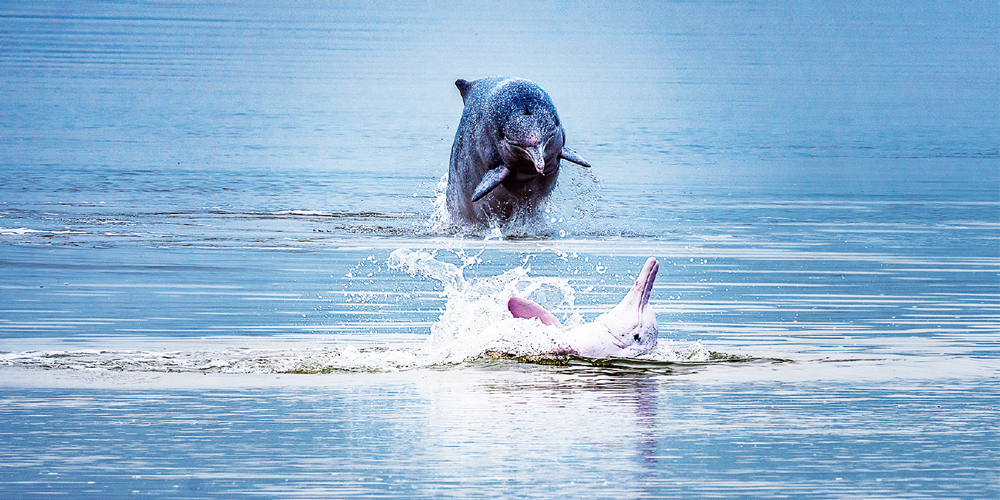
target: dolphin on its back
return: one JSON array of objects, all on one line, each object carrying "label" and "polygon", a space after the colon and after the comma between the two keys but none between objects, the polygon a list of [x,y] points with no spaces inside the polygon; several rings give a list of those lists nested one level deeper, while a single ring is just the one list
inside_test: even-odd
[{"label": "dolphin on its back", "polygon": [[508,308],[514,318],[537,319],[543,324],[553,326],[565,331],[569,346],[551,354],[570,354],[593,358],[612,357],[635,357],[647,352],[656,347],[659,330],[654,311],[649,304],[652,289],[659,267],[657,260],[651,257],[645,263],[635,283],[626,295],[612,310],[597,317],[595,321],[570,329],[566,331],[556,317],[541,306],[525,298],[511,297],[508,301]]},{"label": "dolphin on its back", "polygon": [[555,108],[546,92],[535,83],[523,79],[495,76],[469,82],[460,78],[456,83],[464,102],[464,109],[452,149],[446,193],[447,208],[453,220],[486,225],[491,220],[505,221],[523,213],[531,213],[552,191],[556,185],[561,158],[589,168],[589,163],[565,145],[565,135]]}]

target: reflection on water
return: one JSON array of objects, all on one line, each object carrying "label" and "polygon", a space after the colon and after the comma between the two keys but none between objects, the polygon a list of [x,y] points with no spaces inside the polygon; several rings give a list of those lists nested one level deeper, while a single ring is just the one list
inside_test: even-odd
[{"label": "reflection on water", "polygon": [[995,490],[997,455],[982,452],[982,444],[996,438],[996,380],[955,379],[939,389],[900,380],[890,386],[860,382],[815,387],[768,382],[709,385],[647,375],[581,374],[521,365],[501,367],[341,377],[321,384],[256,379],[238,388],[221,379],[164,379],[143,390],[61,388],[5,390],[2,409],[8,431],[5,473],[24,478],[17,490],[29,493],[73,489],[91,495],[182,493],[209,497],[254,494],[272,497],[381,495],[394,497],[459,496],[671,496],[697,494],[725,497],[783,494],[825,497],[913,494],[947,496]]}]

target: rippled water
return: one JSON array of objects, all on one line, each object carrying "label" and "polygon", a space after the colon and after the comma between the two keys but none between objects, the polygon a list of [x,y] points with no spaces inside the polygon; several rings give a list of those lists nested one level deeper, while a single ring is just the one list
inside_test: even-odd
[{"label": "rippled water", "polygon": [[[350,4],[83,3],[0,6],[0,396],[0,495],[228,497],[616,497],[743,496],[990,497],[1000,493],[1000,364],[1000,43],[997,4],[639,3],[626,10],[610,3]],[[495,74],[529,77],[550,92],[572,146],[595,166],[589,170],[565,162],[558,187],[541,223],[467,233],[436,228],[435,206],[462,105],[454,80]],[[529,341],[502,353],[486,341],[512,292],[532,297],[567,322],[590,320],[619,302],[649,255],[662,264],[651,301],[661,328],[657,356],[631,360],[593,360],[531,352]],[[392,264],[394,251],[427,253],[420,269]]]}]

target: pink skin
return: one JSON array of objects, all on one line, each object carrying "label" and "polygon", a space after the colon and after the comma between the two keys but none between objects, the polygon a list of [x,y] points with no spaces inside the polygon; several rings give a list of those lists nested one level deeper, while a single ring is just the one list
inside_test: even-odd
[{"label": "pink skin", "polygon": [[508,302],[508,308],[514,317],[519,318],[538,318],[543,324],[548,325],[555,326],[562,329],[563,327],[556,317],[537,303],[527,299],[516,297],[511,297]]},{"label": "pink skin", "polygon": [[[652,288],[659,266],[657,261],[651,257],[646,262],[636,282],[620,303],[610,311],[601,315],[593,322],[566,331],[571,348],[556,354],[574,354],[591,358],[608,357],[630,357],[639,355],[655,347],[658,334],[658,327],[654,313],[649,303]],[[527,299],[512,297],[508,302],[508,308],[515,318],[537,318],[544,324],[563,328],[555,316],[537,304]]]},{"label": "pink skin", "polygon": [[[546,144],[543,143],[543,137],[538,131],[532,130],[525,137],[515,140],[507,138],[501,139],[498,149],[504,159],[504,165],[512,165],[516,163],[515,159],[520,160],[529,160],[534,167],[536,173],[542,176],[546,175],[546,166],[545,150]],[[518,172],[514,177],[527,180],[534,176],[534,173]]]}]

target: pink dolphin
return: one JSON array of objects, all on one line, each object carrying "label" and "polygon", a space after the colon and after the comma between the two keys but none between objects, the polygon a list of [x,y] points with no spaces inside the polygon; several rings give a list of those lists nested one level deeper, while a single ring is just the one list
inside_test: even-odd
[{"label": "pink dolphin", "polygon": [[[557,354],[573,354],[590,358],[611,357],[635,357],[655,347],[657,342],[658,330],[655,314],[649,304],[650,294],[659,266],[655,258],[649,257],[634,285],[621,302],[610,311],[599,316],[595,321],[571,329],[565,332],[570,344],[569,350],[562,350]],[[515,318],[537,318],[544,324],[563,328],[557,318],[541,306],[527,299],[513,297],[508,300],[508,308]]]}]

